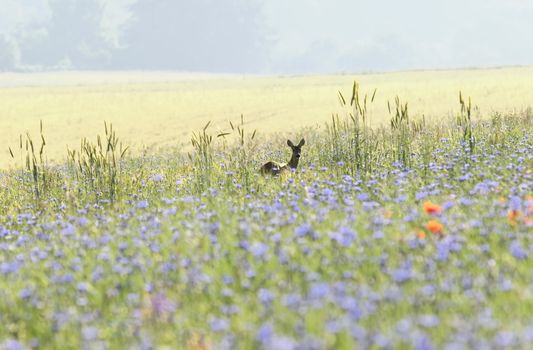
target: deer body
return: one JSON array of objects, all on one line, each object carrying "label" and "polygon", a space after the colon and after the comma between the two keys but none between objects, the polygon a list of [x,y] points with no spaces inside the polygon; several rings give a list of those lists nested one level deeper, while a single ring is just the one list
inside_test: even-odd
[{"label": "deer body", "polygon": [[269,161],[262,166],[260,170],[262,174],[266,175],[268,174],[273,175],[277,175],[283,172],[288,171],[291,169],[296,169],[298,165],[301,152],[301,147],[305,144],[305,140],[303,138],[296,147],[290,140],[287,140],[287,145],[292,149],[292,155],[290,161],[287,163],[281,163],[273,161]]}]

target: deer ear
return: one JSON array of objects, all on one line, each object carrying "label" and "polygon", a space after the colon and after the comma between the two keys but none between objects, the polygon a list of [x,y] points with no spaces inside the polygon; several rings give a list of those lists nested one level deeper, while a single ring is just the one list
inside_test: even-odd
[{"label": "deer ear", "polygon": [[298,146],[298,147],[302,147],[305,143],[305,140],[302,138],[299,143]]},{"label": "deer ear", "polygon": [[290,147],[294,147],[294,146],[291,140],[287,140],[287,145]]}]

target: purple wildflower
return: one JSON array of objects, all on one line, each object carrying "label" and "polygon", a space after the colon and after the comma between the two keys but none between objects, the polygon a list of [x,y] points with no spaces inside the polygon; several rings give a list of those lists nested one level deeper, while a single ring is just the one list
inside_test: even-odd
[{"label": "purple wildflower", "polygon": [[1,345],[0,343],[0,348],[7,350],[23,350],[25,349],[24,345],[17,340],[13,339],[6,339]]},{"label": "purple wildflower", "polygon": [[416,350],[431,350],[435,348],[431,341],[431,339],[425,334],[419,334],[414,340],[413,348]]},{"label": "purple wildflower", "polygon": [[295,350],[299,347],[297,347],[297,343],[291,338],[285,336],[273,335],[271,339],[265,346],[266,349],[287,350]]},{"label": "purple wildflower", "polygon": [[410,267],[406,267],[408,268],[399,268],[395,270],[392,271],[391,276],[396,283],[403,283],[409,280],[414,276]]},{"label": "purple wildflower", "polygon": [[450,250],[450,248],[447,242],[440,242],[437,246],[437,254],[436,259],[439,261],[446,261],[448,258]]},{"label": "purple wildflower", "polygon": [[494,343],[496,343],[497,347],[500,348],[505,348],[513,346],[513,345],[515,341],[515,336],[512,332],[506,331],[499,331],[494,338]]},{"label": "purple wildflower", "polygon": [[264,243],[260,242],[257,242],[252,245],[250,250],[252,254],[256,257],[264,257],[267,252],[268,252],[269,248],[269,246]]},{"label": "purple wildflower", "polygon": [[426,191],[418,191],[420,192],[416,192],[415,197],[416,200],[418,201],[427,197],[430,194]]},{"label": "purple wildflower", "polygon": [[404,334],[408,333],[410,330],[412,326],[412,324],[410,320],[408,319],[402,319],[396,323],[396,329],[399,333]]},{"label": "purple wildflower", "polygon": [[272,292],[267,289],[264,288],[260,288],[258,292],[258,297],[259,299],[264,305],[269,304],[273,301],[274,297]]},{"label": "purple wildflower", "polygon": [[345,247],[349,247],[355,239],[357,235],[356,236],[356,232],[349,228],[342,226],[338,231],[334,232],[331,234],[331,238],[339,244]]},{"label": "purple wildflower", "polygon": [[408,198],[408,196],[404,194],[400,194],[402,195],[399,195],[394,199],[396,203],[400,203],[405,202]]},{"label": "purple wildflower", "polygon": [[169,316],[176,311],[176,306],[175,302],[167,298],[164,293],[158,293],[151,296],[150,302],[152,311],[156,317],[160,317]]},{"label": "purple wildflower", "polygon": [[294,233],[296,237],[303,237],[303,236],[311,234],[312,230],[312,227],[308,224],[304,224],[295,228]]},{"label": "purple wildflower", "polygon": [[301,301],[301,299],[299,295],[297,294],[289,294],[283,297],[283,304],[290,308],[297,308],[299,305]]},{"label": "purple wildflower", "polygon": [[508,205],[510,210],[520,211],[522,206],[522,200],[519,198],[521,197],[513,196],[509,199]]},{"label": "purple wildflower", "polygon": [[140,209],[145,209],[149,207],[149,202],[146,200],[141,200],[143,201],[138,201],[136,205],[137,208]]},{"label": "purple wildflower", "polygon": [[15,262],[5,262],[0,264],[0,272],[5,275],[12,273],[15,273],[22,265],[22,263],[17,261],[13,261]]},{"label": "purple wildflower", "polygon": [[426,328],[433,328],[439,325],[440,322],[438,317],[434,315],[428,314],[424,315],[421,315],[418,319],[418,323],[422,326]]},{"label": "purple wildflower", "polygon": [[229,329],[230,324],[229,324],[228,320],[221,318],[214,318],[209,322],[210,324],[211,330],[215,332],[223,332]]},{"label": "purple wildflower", "polygon": [[61,234],[64,236],[71,236],[75,234],[76,232],[76,231],[75,227],[71,224],[69,223],[61,230]]},{"label": "purple wildflower", "polygon": [[371,198],[370,197],[368,193],[364,192],[361,193],[357,195],[357,199],[362,202],[367,201]]},{"label": "purple wildflower", "polygon": [[88,327],[83,327],[82,330],[82,336],[84,340],[89,341],[97,339],[99,336],[99,331],[97,328],[90,326]]},{"label": "purple wildflower", "polygon": [[528,326],[523,332],[523,336],[525,340],[529,342],[533,342],[533,326]]},{"label": "purple wildflower", "polygon": [[260,328],[257,333],[256,338],[263,346],[269,342],[271,341],[273,334],[274,336],[274,331],[273,327],[271,323],[264,323]]},{"label": "purple wildflower", "polygon": [[19,297],[22,299],[26,299],[30,298],[33,294],[32,290],[29,288],[23,288],[19,293]]},{"label": "purple wildflower", "polygon": [[150,180],[157,183],[158,182],[162,182],[164,180],[164,176],[160,174],[154,174],[150,176]]},{"label": "purple wildflower", "polygon": [[328,333],[335,334],[339,333],[342,329],[342,325],[336,320],[328,320],[325,325],[325,328]]},{"label": "purple wildflower", "polygon": [[330,291],[330,288],[328,284],[324,283],[315,283],[311,285],[309,292],[309,297],[314,300],[321,299],[322,299],[328,295]]},{"label": "purple wildflower", "polygon": [[509,250],[512,256],[518,260],[522,260],[527,259],[528,255],[526,251],[522,246],[520,242],[515,240],[509,246]]}]

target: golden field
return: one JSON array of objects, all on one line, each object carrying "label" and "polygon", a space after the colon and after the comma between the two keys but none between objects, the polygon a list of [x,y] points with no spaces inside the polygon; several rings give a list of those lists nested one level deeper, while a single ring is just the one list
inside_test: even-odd
[{"label": "golden field", "polygon": [[[427,120],[447,117],[459,112],[458,93],[462,89],[464,96],[471,96],[473,105],[477,106],[476,116],[488,116],[495,112],[519,111],[533,106],[533,67],[513,68],[403,72],[375,74],[355,74],[320,76],[298,76],[282,77],[185,74],[156,72],[142,73],[137,72],[125,73],[84,72],[20,74],[0,72],[0,168],[20,166],[18,154],[20,134],[30,133],[33,139],[39,139],[39,121],[43,120],[47,159],[52,162],[66,159],[66,148],[78,148],[82,136],[92,139],[103,132],[103,122],[112,123],[119,137],[136,152],[146,147],[154,148],[181,147],[188,144],[192,132],[202,128],[208,121],[212,121],[210,129],[213,133],[228,129],[228,121],[238,121],[243,113],[247,129],[256,129],[261,133],[282,132],[292,138],[294,131],[304,126],[322,127],[331,117],[332,113],[342,113],[336,92],[340,90],[349,99],[353,81],[358,80],[362,93],[370,94],[377,88],[376,97],[370,109],[373,125],[389,121],[387,101],[393,101],[397,94],[403,102],[408,102],[411,117],[425,116]],[[15,160],[11,159],[8,146],[15,152]]]}]

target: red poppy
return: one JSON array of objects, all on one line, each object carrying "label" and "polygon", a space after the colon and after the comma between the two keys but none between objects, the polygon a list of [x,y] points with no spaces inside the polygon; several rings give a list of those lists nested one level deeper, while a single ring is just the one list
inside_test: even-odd
[{"label": "red poppy", "polygon": [[435,234],[442,234],[444,230],[444,227],[439,221],[435,220],[429,220],[426,225],[426,228],[431,232]]},{"label": "red poppy", "polygon": [[431,214],[440,214],[442,211],[442,207],[439,205],[431,202],[431,201],[427,201],[423,203],[423,208],[426,213]]}]

